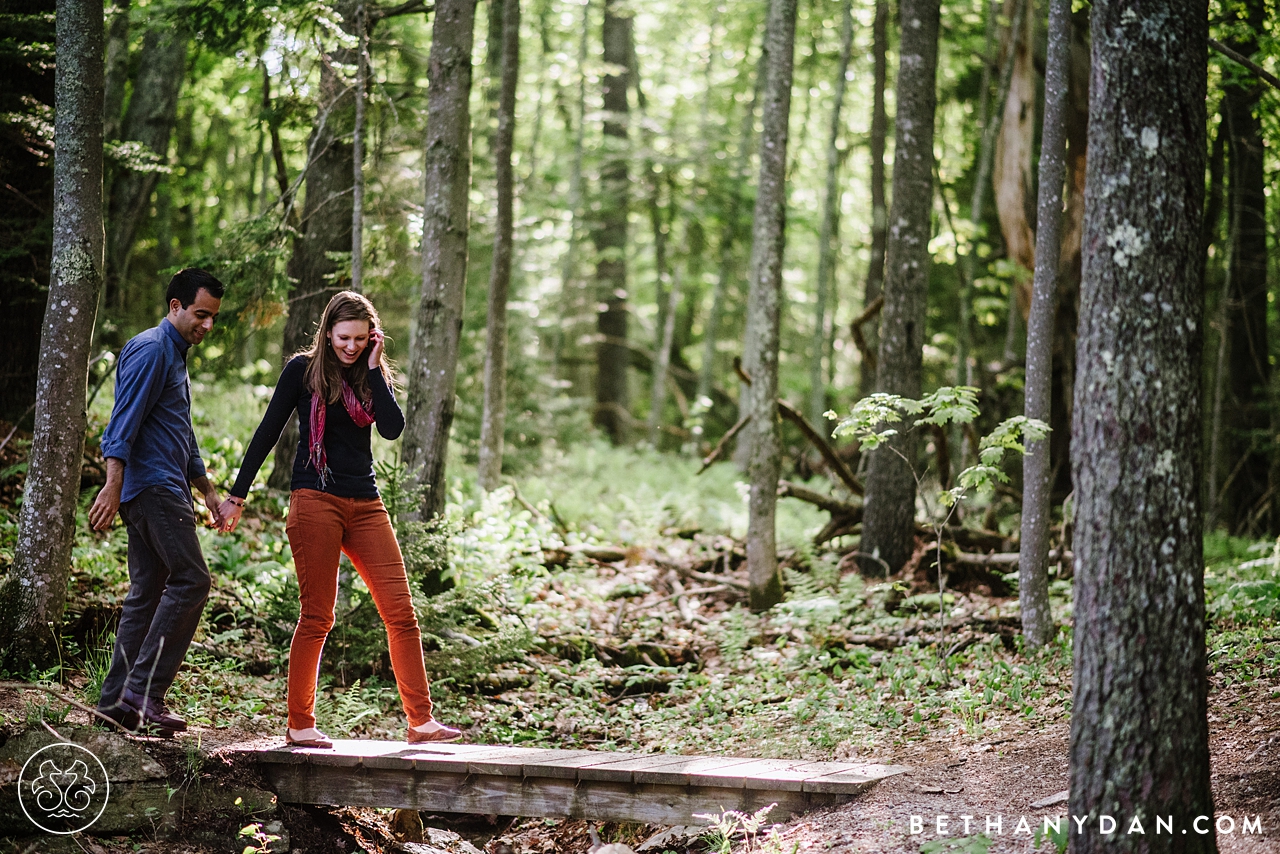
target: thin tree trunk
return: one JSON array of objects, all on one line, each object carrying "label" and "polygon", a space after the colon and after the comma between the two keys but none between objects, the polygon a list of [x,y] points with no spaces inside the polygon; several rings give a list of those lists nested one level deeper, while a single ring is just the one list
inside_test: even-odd
[{"label": "thin tree trunk", "polygon": [[[1271,486],[1270,442],[1265,437],[1272,433],[1269,413],[1271,369],[1268,336],[1267,237],[1264,153],[1261,119],[1257,112],[1262,87],[1249,76],[1224,86],[1223,110],[1228,134],[1228,194],[1232,240],[1229,255],[1231,289],[1227,295],[1227,376],[1229,380],[1224,416],[1225,460],[1233,469],[1241,459],[1245,461],[1233,481],[1222,510],[1232,532],[1245,537],[1277,533]],[[1247,0],[1233,17],[1248,36],[1231,42],[1229,46],[1247,58],[1259,48],[1256,35],[1266,24],[1266,10],[1262,0]]]},{"label": "thin tree trunk", "polygon": [[358,3],[355,12],[355,26],[357,33],[357,70],[354,95],[355,109],[352,146],[353,156],[352,227],[351,272],[350,289],[358,293],[363,292],[363,226],[364,174],[363,170],[368,51],[368,23],[364,3]]},{"label": "thin tree trunk", "polygon": [[629,106],[628,102],[631,19],[621,0],[605,0],[602,34],[604,64],[613,71],[602,77],[603,131],[597,223],[592,236],[597,255],[596,268],[597,323],[596,380],[596,405],[592,421],[617,445],[625,441],[628,412],[627,368],[631,358],[626,345],[628,324],[626,255],[628,239],[629,180]]},{"label": "thin tree trunk", "polygon": [[459,354],[467,263],[468,197],[470,178],[470,102],[475,6],[471,0],[440,0],[436,5],[429,65],[428,116],[424,162],[425,184],[422,291],[418,309],[413,351],[408,366],[409,382],[403,457],[409,469],[424,490],[419,516],[425,522],[442,513],[445,503],[445,467],[449,434],[454,415],[457,360]]},{"label": "thin tree trunk", "polygon": [[[1230,235],[1228,241],[1228,263],[1223,265],[1224,275],[1217,291],[1217,312],[1212,326],[1217,337],[1217,347],[1212,384],[1212,401],[1206,483],[1206,529],[1212,531],[1217,527],[1220,511],[1218,496],[1223,392],[1225,380],[1224,373],[1227,349],[1227,300],[1230,272],[1229,256],[1230,246],[1234,244],[1234,235]],[[1225,115],[1219,123],[1210,157],[1208,193],[1202,230],[1202,251],[1206,253],[1217,239],[1224,199],[1224,159],[1227,131]],[[1209,260],[1206,256],[1205,291],[1210,292]]]},{"label": "thin tree trunk", "polygon": [[681,296],[680,275],[678,269],[673,276],[663,313],[663,324],[659,338],[652,375],[651,398],[651,405],[648,423],[648,436],[650,445],[656,449],[660,447],[662,413],[665,403],[666,386],[675,332],[676,313]]},{"label": "thin tree trunk", "polygon": [[[167,162],[170,137],[176,120],[178,96],[184,79],[187,44],[187,35],[169,23],[158,23],[149,30],[144,38],[139,67],[122,130],[122,140],[140,143],[157,156],[162,163]],[[115,178],[111,189],[108,210],[107,271],[106,295],[109,302],[120,309],[126,306],[125,282],[128,262],[141,225],[146,220],[151,196],[160,175],[155,171],[124,171]]]},{"label": "thin tree trunk", "polygon": [[823,364],[823,358],[827,349],[827,308],[828,292],[833,288],[841,190],[838,183],[838,172],[842,157],[839,148],[839,140],[842,129],[842,109],[846,86],[846,78],[852,50],[853,29],[852,0],[845,0],[843,7],[842,46],[836,77],[830,130],[827,149],[827,179],[822,223],[820,228],[816,302],[814,321],[812,361],[810,367],[810,422],[826,435],[831,432],[822,425],[827,423],[823,415],[827,411]]},{"label": "thin tree trunk", "polygon": [[[902,0],[900,7],[901,28],[893,196],[886,255],[886,274],[876,390],[918,399],[921,391],[922,351],[925,329],[933,189],[933,152],[939,12],[939,0]],[[860,552],[879,558],[895,573],[912,554],[916,489],[914,431],[905,428],[884,447],[870,454]],[[882,574],[884,565],[870,558],[861,565],[864,572]]]},{"label": "thin tree trunk", "polygon": [[712,302],[704,329],[704,353],[696,393],[697,401],[710,399],[715,375],[717,345],[725,301],[734,265],[734,246],[737,239],[744,187],[754,146],[755,117],[766,75],[768,56],[766,43],[757,64],[752,97],[743,118],[739,136],[738,153],[724,222],[722,226],[718,247],[719,258],[716,282],[713,289]]},{"label": "thin tree trunk", "polygon": [[[1010,83],[1003,104],[1003,116],[995,146],[995,158],[993,175],[995,202],[1008,257],[1028,271],[1034,270],[1035,239],[1030,198],[1034,178],[1032,167],[1037,95],[1037,73],[1034,61],[1035,13],[1026,8],[1033,0],[1008,0],[1006,5],[1015,7],[1006,61],[1012,61]],[[1022,296],[1018,304],[1025,307],[1028,301]],[[1018,292],[1025,290],[1026,286],[1019,283]]]},{"label": "thin tree trunk", "polygon": [[788,126],[790,114],[797,0],[770,0],[766,32],[767,74],[763,95],[760,168],[753,220],[753,237],[743,365],[751,384],[747,388],[750,441],[747,553],[749,606],[756,611],[767,609],[781,600],[783,590],[777,559],[775,515],[781,452],[777,409],[779,334],[786,218],[786,183]]},{"label": "thin tree trunk", "polygon": [[109,142],[117,140],[120,135],[123,116],[125,87],[128,75],[130,16],[131,0],[112,0],[112,9],[107,27],[105,62],[104,123],[104,139]]},{"label": "thin tree trunk", "polygon": [[[1063,189],[1065,177],[1066,121],[1071,37],[1071,0],[1050,0],[1044,100],[1044,119],[1039,160],[1036,263],[1026,351],[1025,417],[1050,422],[1053,332],[1061,238]],[[1023,461],[1023,486],[1019,570],[1019,594],[1023,635],[1030,649],[1040,648],[1051,639],[1054,629],[1049,600],[1047,567],[1050,502],[1049,443],[1047,439],[1028,443]]]},{"label": "thin tree trunk", "polygon": [[492,139],[492,151],[495,163],[497,203],[493,257],[489,285],[486,350],[484,370],[484,394],[479,453],[479,483],[484,490],[491,490],[500,485],[505,424],[506,382],[507,305],[511,279],[513,252],[513,208],[514,180],[512,157],[515,123],[515,107],[519,76],[520,0],[501,0],[503,26],[500,94],[498,100],[498,124]]},{"label": "thin tree trunk", "polygon": [[[869,141],[871,165],[870,189],[871,193],[872,215],[870,259],[864,286],[863,306],[869,306],[882,295],[887,234],[887,208],[885,196],[885,160],[887,129],[885,94],[887,82],[887,64],[889,3],[885,0],[877,0],[873,25],[873,103]],[[875,386],[875,365],[864,358],[860,365],[859,390],[862,397],[873,393]],[[869,324],[862,334],[870,353],[877,353],[879,343],[879,321]]]},{"label": "thin tree trunk", "polygon": [[89,358],[104,259],[102,206],[104,75],[104,4],[90,0],[59,0],[56,15],[56,80],[53,236],[52,271],[41,337],[35,418],[13,565],[0,592],[0,637],[5,637],[4,663],[12,668],[44,663],[57,646],[67,596],[86,424],[85,405]]},{"label": "thin tree trunk", "polygon": [[[1216,852],[1209,762],[1201,490],[1202,208],[1204,196],[1207,9],[1204,0],[1096,0],[1092,10],[1093,32],[1083,276],[1074,425],[1075,515],[1075,632],[1068,813],[1083,822],[1083,832],[1071,831],[1074,853]],[[1113,835],[1098,832],[1102,815],[1124,818]],[[1172,821],[1172,835],[1156,836],[1156,818]],[[1146,833],[1133,832],[1131,821],[1139,821]]]},{"label": "thin tree trunk", "polygon": [[976,173],[970,200],[970,219],[973,229],[972,239],[962,262],[962,289],[960,297],[955,378],[955,385],[970,385],[969,354],[971,334],[971,309],[973,283],[977,274],[978,242],[984,214],[985,203],[997,147],[997,138],[1002,127],[1004,110],[999,108],[1008,102],[1014,71],[1018,37],[1029,0],[1017,0],[1011,26],[1011,39],[1010,50],[1001,69],[999,90],[995,102],[999,110],[992,115],[989,104],[990,68],[993,61],[993,43],[997,24],[995,10],[1000,0],[991,0],[988,9],[987,32],[987,62],[984,68],[982,93],[979,104],[979,116],[982,130],[977,157]]},{"label": "thin tree trunk", "polygon": [[[561,297],[565,304],[564,315],[577,315],[577,300],[578,249],[582,227],[581,221],[583,214],[583,163],[585,147],[586,89],[587,72],[586,67],[590,29],[591,1],[583,3],[582,22],[578,55],[577,125],[574,134],[574,148],[570,169],[568,203],[570,214],[570,230],[567,247],[562,261],[561,282]],[[567,341],[563,322],[556,336],[555,361],[559,361]],[[567,125],[569,117],[566,109],[563,114]]]}]

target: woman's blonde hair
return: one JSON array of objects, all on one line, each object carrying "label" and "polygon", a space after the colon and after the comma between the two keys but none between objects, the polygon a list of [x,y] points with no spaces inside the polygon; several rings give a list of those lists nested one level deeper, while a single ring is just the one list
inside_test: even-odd
[{"label": "woman's blonde hair", "polygon": [[[333,296],[324,311],[310,347],[296,354],[306,356],[308,361],[304,377],[307,388],[327,404],[335,403],[341,398],[341,384],[343,377],[362,401],[368,402],[371,398],[367,374],[367,359],[359,358],[349,367],[343,366],[330,344],[329,336],[336,324],[345,321],[367,321],[371,332],[382,327],[374,305],[363,295],[352,291],[341,291]],[[390,386],[395,389],[391,365],[384,350],[380,360],[383,374]]]}]

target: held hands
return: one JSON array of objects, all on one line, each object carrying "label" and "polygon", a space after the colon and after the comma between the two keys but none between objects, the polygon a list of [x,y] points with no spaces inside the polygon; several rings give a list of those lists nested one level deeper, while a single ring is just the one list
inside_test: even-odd
[{"label": "held hands", "polygon": [[368,366],[371,370],[379,367],[385,345],[385,333],[380,329],[372,329],[370,335],[368,349]]},{"label": "held hands", "polygon": [[243,504],[229,497],[220,505],[219,512],[222,522],[220,530],[225,533],[229,533],[234,531],[243,513]]},{"label": "held hands", "polygon": [[223,524],[223,517],[221,513],[220,507],[222,503],[219,498],[217,491],[211,487],[204,495],[204,503],[212,518],[212,524],[209,526],[217,530],[224,530]]}]

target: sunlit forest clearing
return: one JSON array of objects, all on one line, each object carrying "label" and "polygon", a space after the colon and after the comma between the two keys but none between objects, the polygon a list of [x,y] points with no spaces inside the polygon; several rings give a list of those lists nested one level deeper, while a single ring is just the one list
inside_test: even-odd
[{"label": "sunlit forest clearing", "polygon": [[[883,852],[1265,852],[1280,834],[1280,496],[1275,391],[1280,52],[1272,0],[956,0],[749,0],[676,4],[663,0],[25,0],[0,7],[0,577],[0,803],[21,803],[27,744],[86,739],[132,757],[115,814],[60,846],[5,806],[0,831],[12,851],[542,851]],[[245,744],[323,749],[312,737],[412,743],[422,725],[477,745],[906,766],[847,803],[801,815],[731,813],[714,802],[685,830],[559,814],[472,815],[276,802],[260,769],[232,757]],[[433,708],[416,719],[392,626],[345,538],[330,629],[320,632],[314,722],[296,710],[289,672],[318,587],[296,555],[326,533],[301,522],[301,494],[376,505],[407,624],[416,616]],[[168,637],[140,652],[177,606],[130,604],[180,587],[175,527],[148,541],[142,502],[169,482],[194,565],[213,580],[172,683],[148,695]],[[299,401],[250,466],[252,439],[293,364]],[[168,361],[140,386],[137,352],[167,335]],[[127,434],[169,418],[170,457]],[[326,308],[344,302],[377,309],[335,322]],[[1071,816],[1090,825],[1051,832],[1042,820]],[[173,288],[194,270],[204,277],[189,299]],[[150,654],[156,662],[142,687],[133,669]],[[170,478],[134,487],[153,464]]]}]

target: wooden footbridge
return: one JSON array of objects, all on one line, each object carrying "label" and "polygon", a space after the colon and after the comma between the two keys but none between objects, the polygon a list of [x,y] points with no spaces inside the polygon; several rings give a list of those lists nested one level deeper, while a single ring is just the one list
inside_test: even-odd
[{"label": "wooden footbridge", "polygon": [[776,802],[775,819],[848,800],[886,777],[905,771],[905,767],[834,762],[619,753],[451,744],[409,745],[403,742],[337,740],[333,750],[240,745],[228,751],[257,766],[281,802],[414,809],[425,811],[517,816],[565,817],[672,825],[702,824],[695,814],[731,809],[751,812]]}]

